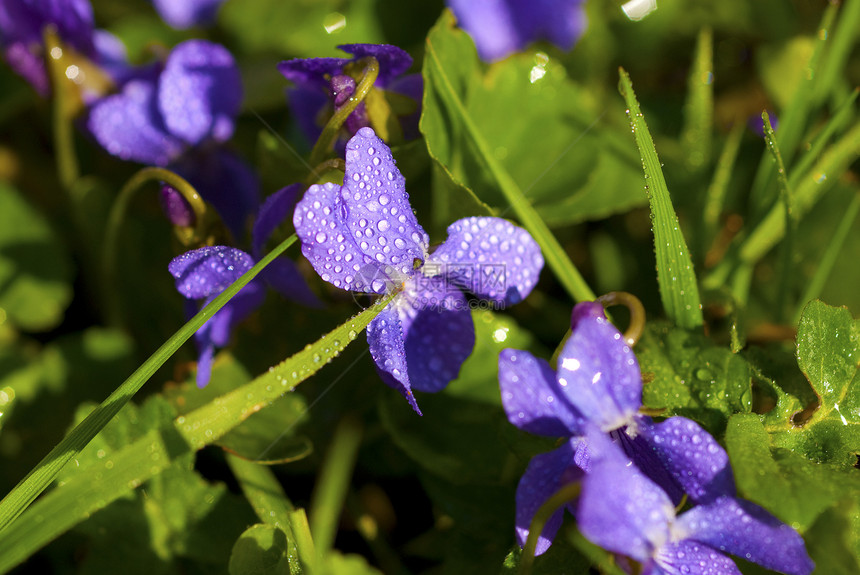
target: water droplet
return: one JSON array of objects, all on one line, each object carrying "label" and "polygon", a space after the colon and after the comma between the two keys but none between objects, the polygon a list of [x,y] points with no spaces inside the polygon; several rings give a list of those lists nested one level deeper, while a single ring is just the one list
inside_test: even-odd
[{"label": "water droplet", "polygon": [[323,232],[318,232],[315,237],[315,240],[319,243],[323,243],[326,241],[327,237],[325,233]]}]

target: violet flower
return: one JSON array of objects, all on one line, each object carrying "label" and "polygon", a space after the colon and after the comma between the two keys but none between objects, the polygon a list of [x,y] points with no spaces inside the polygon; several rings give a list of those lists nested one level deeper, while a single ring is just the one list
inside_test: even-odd
[{"label": "violet flower", "polygon": [[[50,94],[50,82],[45,65],[46,58],[43,34],[46,27],[53,26],[64,48],[75,50],[77,54],[99,66],[110,76],[120,75],[126,67],[124,47],[114,36],[105,31],[95,29],[92,8],[88,0],[57,0],[49,2],[42,0],[0,0],[0,45],[5,59],[13,70],[27,81],[42,97]],[[67,76],[73,81],[82,85],[85,99],[89,99],[87,89],[94,86],[87,74],[97,74],[96,70],[86,66],[83,61],[76,61],[75,70],[67,70]]]},{"label": "violet flower", "polygon": [[478,53],[482,60],[490,62],[499,60],[515,52],[523,50],[532,42],[538,40],[547,40],[565,50],[570,50],[584,32],[587,24],[584,7],[584,0],[445,0],[457,18],[459,24],[474,40]]},{"label": "violet flower", "polygon": [[[205,306],[254,265],[261,256],[266,240],[293,209],[298,195],[304,187],[300,184],[293,184],[269,196],[258,213],[253,232],[253,257],[241,249],[225,246],[208,246],[187,252],[173,259],[167,269],[175,277],[177,290],[190,301],[200,301],[200,307]],[[263,304],[265,297],[265,285],[271,287],[287,298],[311,307],[317,307],[321,305],[292,261],[285,257],[280,257],[271,262],[259,275],[241,290],[195,333],[199,354],[196,383],[201,389],[210,381],[212,364],[216,349],[226,346],[235,326]],[[198,312],[197,305],[188,308],[188,316]],[[176,209],[177,215],[185,215],[182,209]]]},{"label": "violet flower", "polygon": [[[366,57],[375,57],[379,63],[379,72],[373,87],[400,95],[400,100],[411,101],[414,105],[405,109],[391,110],[399,117],[404,140],[412,139],[418,136],[419,105],[423,92],[423,82],[420,74],[402,75],[412,64],[412,58],[404,51],[396,46],[381,44],[350,44],[337,47],[354,56],[350,58],[323,58],[295,59],[281,62],[278,66],[279,71],[296,86],[288,91],[289,100],[301,129],[310,142],[315,142],[321,134],[322,127],[334,111],[338,110],[350,99],[363,73],[359,60]],[[344,126],[350,138],[362,127],[372,127],[380,131],[379,119],[373,117],[363,101],[350,115]]]},{"label": "violet flower", "polygon": [[[595,301],[576,304],[572,314],[572,333],[559,356],[557,373],[547,363],[525,351],[504,349],[499,356],[499,377],[503,406],[511,423],[528,432],[540,435],[578,438],[592,427],[612,436],[646,475],[667,491],[674,502],[679,502],[685,492],[695,503],[709,503],[718,497],[736,493],[727,454],[711,436],[692,420],[674,416],[658,424],[638,413],[641,403],[642,380],[636,357],[619,332],[605,317],[602,306]],[[534,458],[520,482],[517,492],[517,533],[521,546],[525,542],[533,514],[560,486],[581,476],[583,468],[577,461],[585,458],[585,454],[570,455],[583,448],[577,438],[553,451]],[[541,534],[537,549],[540,554],[549,547],[562,518],[560,509]],[[551,481],[545,477],[545,468],[553,471]]]},{"label": "violet flower", "polygon": [[[586,538],[607,550],[627,556],[641,563],[643,575],[681,574],[698,575],[741,575],[740,569],[724,553],[732,554],[767,568],[791,575],[808,575],[814,568],[799,534],[758,506],[731,496],[721,496],[706,504],[699,505],[677,516],[671,499],[667,493],[638,469],[618,447],[603,434],[590,432],[588,436],[589,470],[582,482],[582,489],[577,508],[577,526]],[[698,465],[708,465],[703,459]]]},{"label": "violet flower", "polygon": [[391,152],[371,128],[364,127],[346,145],[346,168],[343,186],[331,183],[311,186],[297,206],[294,217],[295,228],[302,243],[302,251],[323,279],[342,289],[381,295],[400,288],[393,301],[369,324],[367,334],[371,354],[383,382],[400,391],[420,415],[413,391],[438,392],[455,378],[474,345],[475,336],[470,307],[463,290],[500,306],[520,301],[531,292],[544,262],[538,245],[526,231],[500,218],[465,218],[448,227],[448,239],[430,256],[428,236],[415,218],[405,190],[405,182],[392,157]]},{"label": "violet flower", "polygon": [[100,100],[91,109],[87,126],[97,141],[111,154],[125,160],[169,168],[186,178],[218,211],[235,236],[242,237],[247,219],[258,205],[258,183],[256,175],[244,162],[222,146],[232,136],[242,97],[240,73],[231,54],[223,46],[200,40],[189,40],[178,45],[173,49],[164,64],[148,70],[125,83],[120,92]]},{"label": "violet flower", "polygon": [[211,24],[215,20],[218,10],[225,0],[151,0],[154,7],[164,21],[175,29],[186,29],[194,26]]}]

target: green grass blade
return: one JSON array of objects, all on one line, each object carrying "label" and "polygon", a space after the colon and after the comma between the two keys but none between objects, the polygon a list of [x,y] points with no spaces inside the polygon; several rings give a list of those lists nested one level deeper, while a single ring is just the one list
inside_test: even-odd
[{"label": "green grass blade", "polygon": [[178,458],[214,442],[252,415],[273,402],[326,365],[350,343],[391,300],[396,293],[388,296],[275,367],[250,382],[175,420],[174,425],[164,429],[155,430],[119,451],[106,462],[99,482],[86,473],[74,476],[36,502],[19,518],[0,533],[0,573],[4,573],[24,560],[41,547],[97,511],[165,469]]},{"label": "green grass blade", "polygon": [[334,436],[312,497],[310,509],[310,524],[318,560],[323,560],[332,547],[355,463],[362,433],[358,422],[347,418],[340,423],[335,431]]},{"label": "green grass blade", "polygon": [[61,469],[85,447],[90,441],[119,411],[144,384],[200,327],[273,260],[297,240],[294,235],[283,242],[231,285],[183,326],[154,353],[100,405],[53,448],[27,476],[0,502],[0,534],[40,494],[49,486]]},{"label": "green grass blade", "polygon": [[457,115],[472,142],[478,151],[486,169],[493,176],[506,199],[522,224],[539,244],[546,262],[570,296],[577,301],[594,300],[596,297],[551,231],[512,178],[498,161],[472,120],[446,72],[430,38],[426,43],[425,70],[425,81],[434,83],[437,88],[444,93],[453,113]]},{"label": "green grass blade", "polygon": [[269,466],[265,465],[228,453],[226,457],[229,466],[248,501],[261,521],[288,532],[289,528],[289,513],[295,509],[284,492],[282,487]]},{"label": "green grass blade", "polygon": [[[816,76],[821,64],[827,44],[829,33],[833,25],[839,6],[835,4],[830,4],[823,15],[816,44],[808,66],[808,75],[799,85],[789,105],[780,118],[778,141],[786,164],[790,165],[807,123],[812,114],[813,102],[812,94],[815,88]],[[753,220],[757,221],[768,212],[774,203],[775,195],[771,192],[775,175],[774,164],[769,159],[770,152],[765,151],[757,172],[750,194],[751,207]]]},{"label": "green grass blade", "polygon": [[710,161],[713,118],[714,111],[713,90],[713,44],[711,28],[704,28],[699,33],[694,63],[688,79],[688,96],[685,106],[685,123],[682,133],[682,140],[686,154],[687,167],[693,172],[697,172],[705,167]]},{"label": "green grass blade", "polygon": [[624,69],[619,69],[621,90],[628,107],[628,112],[635,138],[642,160],[653,223],[658,280],[662,302],[668,317],[681,327],[689,329],[701,326],[703,322],[697,282],[691,259],[674,210],[653,141],[638,104],[629,75]]},{"label": "green grass blade", "polygon": [[848,60],[860,34],[860,0],[845,0],[842,4],[827,54],[816,77],[813,100],[817,103],[824,101],[827,97],[833,94],[838,87],[838,82],[844,71]]},{"label": "green grass blade", "polygon": [[825,251],[822,255],[817,269],[806,290],[798,304],[794,319],[794,324],[798,323],[804,307],[814,299],[818,298],[827,280],[834,268],[840,251],[849,234],[854,229],[854,223],[860,210],[860,194],[855,193]]},{"label": "green grass blade", "polygon": [[779,286],[777,300],[775,306],[778,321],[782,319],[785,309],[788,287],[791,283],[793,252],[796,223],[793,215],[792,204],[792,196],[787,177],[786,171],[771,122],[768,114],[765,110],[762,115],[766,144],[772,156],[777,168],[777,179],[780,190],[780,196],[784,214],[785,238],[782,248],[782,276]]},{"label": "green grass blade", "polygon": [[[793,204],[796,220],[800,220],[803,216],[845,171],[848,167],[860,154],[860,124],[857,124],[838,141],[825,151],[819,160],[807,174],[803,176],[794,191]],[[748,264],[753,264],[763,257],[773,246],[781,240],[785,232],[785,220],[780,206],[774,206],[765,218],[753,231],[742,244],[739,253],[740,260]]]},{"label": "green grass blade", "polygon": [[702,260],[714,241],[719,225],[719,219],[724,207],[729,184],[739,150],[742,137],[746,127],[743,122],[737,122],[729,134],[717,163],[711,183],[707,191],[703,211],[702,227],[699,233],[700,239],[700,248]]}]

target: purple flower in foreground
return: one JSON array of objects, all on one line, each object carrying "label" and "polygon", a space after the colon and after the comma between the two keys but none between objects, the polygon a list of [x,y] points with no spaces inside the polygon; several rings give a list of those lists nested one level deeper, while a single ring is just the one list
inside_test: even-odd
[{"label": "purple flower in foreground", "polygon": [[[342,50],[353,55],[353,58],[321,58],[297,59],[281,62],[278,66],[279,71],[296,86],[287,92],[299,126],[311,143],[317,140],[332,111],[336,111],[348,102],[363,74],[362,58],[375,57],[379,64],[379,71],[373,90],[383,90],[402,97],[390,99],[389,103],[395,115],[400,117],[404,140],[417,137],[418,107],[424,90],[421,74],[401,75],[412,65],[412,58],[404,50],[392,45],[354,44],[337,46]],[[363,101],[346,120],[345,127],[350,137],[363,127],[372,127],[381,134],[392,126],[374,118]],[[393,105],[394,100],[399,100],[400,106]]]},{"label": "purple flower in foreground", "polygon": [[[253,257],[240,249],[224,246],[209,246],[190,251],[173,259],[167,268],[176,280],[177,290],[189,300],[202,300],[202,306],[206,305],[255,264],[262,254],[265,242],[275,229],[293,209],[298,194],[302,188],[301,184],[293,184],[271,195],[262,206],[255,222],[253,237]],[[226,346],[235,326],[263,304],[266,283],[285,297],[312,307],[320,306],[319,302],[292,261],[283,256],[272,262],[196,332],[195,338],[199,351],[197,378],[198,387],[204,387],[210,379],[212,363],[216,349]],[[198,309],[194,306],[188,310],[191,316]]]},{"label": "purple flower in foreground", "polygon": [[194,26],[211,24],[215,19],[218,10],[225,0],[151,0],[154,7],[164,21],[172,27],[178,29],[185,29]]},{"label": "purple flower in foreground", "polygon": [[241,237],[247,218],[258,206],[258,184],[256,176],[241,160],[222,146],[232,136],[242,97],[240,73],[231,54],[223,46],[200,40],[190,40],[177,45],[171,52],[163,66],[150,69],[125,83],[120,92],[102,99],[91,108],[87,126],[98,142],[111,154],[121,159],[170,168],[189,180],[207,201],[213,204],[236,237]]},{"label": "purple flower in foreground", "polygon": [[697,575],[740,575],[740,570],[724,553],[732,554],[771,569],[791,575],[808,575],[814,568],[799,534],[758,506],[731,496],[722,496],[676,516],[673,502],[665,491],[642,473],[617,446],[604,435],[598,432],[588,434],[589,469],[583,480],[577,511],[578,529],[592,542],[610,551],[628,556],[643,564],[642,575],[682,574]]},{"label": "purple flower in foreground", "polygon": [[[695,503],[708,503],[723,495],[735,495],[735,486],[727,455],[715,440],[695,422],[682,417],[672,417],[658,424],[638,413],[641,403],[642,380],[636,357],[619,332],[605,317],[602,306],[596,302],[582,302],[573,309],[572,333],[559,356],[557,373],[546,362],[525,351],[506,349],[499,354],[499,378],[503,405],[511,423],[526,431],[540,435],[579,438],[591,427],[610,434],[622,447],[644,473],[670,494],[676,504],[685,492]],[[524,544],[534,512],[564,483],[578,479],[583,468],[571,454],[578,453],[576,459],[585,461],[581,441],[574,439],[554,451],[535,457],[520,482],[517,492],[517,532],[520,544]],[[538,545],[539,554],[548,548],[563,517],[560,509],[542,532]],[[544,469],[554,470],[548,480]]]},{"label": "purple flower in foreground", "polygon": [[474,346],[474,327],[464,290],[500,306],[521,301],[533,289],[544,262],[539,247],[527,232],[500,218],[467,218],[453,223],[448,229],[448,239],[429,255],[429,239],[412,212],[404,182],[388,148],[370,128],[362,128],[346,145],[344,185],[329,184],[310,186],[294,213],[294,225],[302,244],[302,251],[323,279],[342,289],[379,295],[400,288],[401,292],[368,326],[368,340],[372,357],[384,382],[402,393],[420,415],[412,390],[438,392],[454,379]]},{"label": "purple flower in foreground", "polygon": [[474,41],[481,59],[488,61],[500,60],[510,54],[524,49],[533,41],[545,39],[565,50],[570,50],[585,30],[587,24],[584,8],[584,0],[446,0],[449,6],[457,18],[459,25],[470,34]]},{"label": "purple flower in foreground", "polygon": [[[106,68],[108,72],[118,72],[124,65],[124,49],[116,38],[104,31],[95,29],[92,8],[88,0],[0,0],[0,42],[4,57],[13,70],[29,82],[38,93],[46,97],[50,91],[50,84],[45,64],[45,55],[43,34],[46,27],[53,26],[65,49],[73,49],[77,55]],[[73,58],[66,75],[73,82],[84,85],[85,90],[90,83],[87,74],[96,74],[96,69],[85,67],[84,62]],[[115,66],[119,61],[123,62],[121,67]]]}]

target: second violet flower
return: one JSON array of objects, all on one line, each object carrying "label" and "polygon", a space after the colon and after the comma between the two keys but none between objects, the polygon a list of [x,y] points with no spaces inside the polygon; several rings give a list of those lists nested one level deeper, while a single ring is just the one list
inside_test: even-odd
[{"label": "second violet flower", "polygon": [[463,291],[502,306],[522,301],[533,289],[544,263],[540,248],[528,232],[500,218],[485,217],[460,219],[448,227],[448,239],[430,255],[429,237],[417,221],[408,200],[404,180],[388,148],[372,129],[364,126],[346,145],[346,168],[343,186],[331,183],[311,186],[295,209],[294,222],[305,255],[323,279],[342,289],[371,294],[384,294],[400,288],[400,293],[368,326],[368,342],[377,370],[385,383],[401,392],[420,415],[413,391],[438,392],[454,379],[474,346],[475,337],[469,302]]}]

